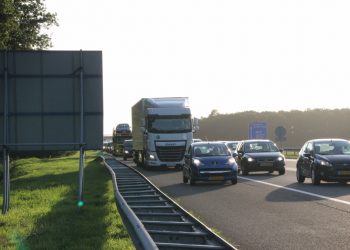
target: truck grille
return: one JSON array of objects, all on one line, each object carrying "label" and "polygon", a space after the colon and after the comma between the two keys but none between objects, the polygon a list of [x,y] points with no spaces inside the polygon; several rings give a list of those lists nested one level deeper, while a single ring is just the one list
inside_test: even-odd
[{"label": "truck grille", "polygon": [[165,162],[181,161],[183,158],[186,148],[185,146],[156,146],[156,150],[159,160]]}]

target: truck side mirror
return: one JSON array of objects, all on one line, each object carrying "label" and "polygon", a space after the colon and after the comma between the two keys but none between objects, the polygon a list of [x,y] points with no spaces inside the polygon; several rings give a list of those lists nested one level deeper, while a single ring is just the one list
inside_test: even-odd
[{"label": "truck side mirror", "polygon": [[192,125],[193,129],[193,132],[195,132],[199,130],[199,119],[197,118],[193,118],[193,127]]}]

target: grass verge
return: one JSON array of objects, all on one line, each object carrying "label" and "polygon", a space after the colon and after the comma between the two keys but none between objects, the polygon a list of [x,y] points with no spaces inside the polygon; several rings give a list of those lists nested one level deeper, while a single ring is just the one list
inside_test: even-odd
[{"label": "grass verge", "polygon": [[[0,215],[0,249],[120,249],[134,249],[132,242],[123,224],[116,207],[111,179],[110,175],[101,162],[97,157],[97,152],[88,151],[86,156],[84,174],[84,195],[85,205],[79,209],[77,205],[79,154],[58,158],[42,159],[34,158],[20,159],[10,163],[16,165],[18,176],[11,176],[10,211],[5,215]],[[3,185],[1,181],[1,202],[3,193]]]}]

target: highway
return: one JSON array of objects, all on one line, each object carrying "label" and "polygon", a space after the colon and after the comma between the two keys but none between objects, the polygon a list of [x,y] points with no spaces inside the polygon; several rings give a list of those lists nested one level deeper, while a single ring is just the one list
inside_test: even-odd
[{"label": "highway", "polygon": [[[295,160],[286,160],[286,174],[281,176],[276,172],[269,174],[265,172],[252,173],[247,176],[239,176],[238,185],[227,183],[199,183],[194,186],[182,183],[182,172],[174,169],[160,170],[145,170],[137,168],[141,172],[152,182],[182,206],[238,248],[243,250],[247,249],[350,249],[350,184],[344,185],[336,183],[330,183],[322,182],[320,186],[313,186],[310,179],[306,179],[304,184],[297,184],[295,174]],[[134,162],[118,160],[136,168]]]}]

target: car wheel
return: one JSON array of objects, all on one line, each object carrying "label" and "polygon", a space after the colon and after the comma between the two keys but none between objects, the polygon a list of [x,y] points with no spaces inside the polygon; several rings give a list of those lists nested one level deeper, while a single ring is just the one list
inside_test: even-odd
[{"label": "car wheel", "polygon": [[195,185],[196,182],[194,177],[193,177],[191,173],[189,176],[190,185]]},{"label": "car wheel", "polygon": [[273,170],[269,170],[268,173],[270,174],[274,172]]},{"label": "car wheel", "polygon": [[285,168],[284,167],[282,168],[278,171],[279,173],[279,175],[284,175],[285,173]]},{"label": "car wheel", "polygon": [[343,185],[346,185],[347,183],[347,181],[340,181],[339,183]]},{"label": "car wheel", "polygon": [[312,167],[311,172],[311,176],[312,184],[315,185],[319,185],[320,183],[320,178],[319,174],[315,171],[314,167]]},{"label": "car wheel", "polygon": [[300,166],[297,166],[296,176],[298,183],[304,183],[305,179],[305,176],[303,176],[301,170]]},{"label": "car wheel", "polygon": [[237,177],[236,177],[232,179],[231,180],[232,185],[238,184],[237,183]]},{"label": "car wheel", "polygon": [[183,183],[188,183],[188,178],[186,176],[184,170],[183,172]]},{"label": "car wheel", "polygon": [[243,169],[242,170],[242,175],[244,175],[245,176],[249,174],[249,172],[247,170]]},{"label": "car wheel", "polygon": [[127,160],[127,157],[123,157],[124,161]]}]

